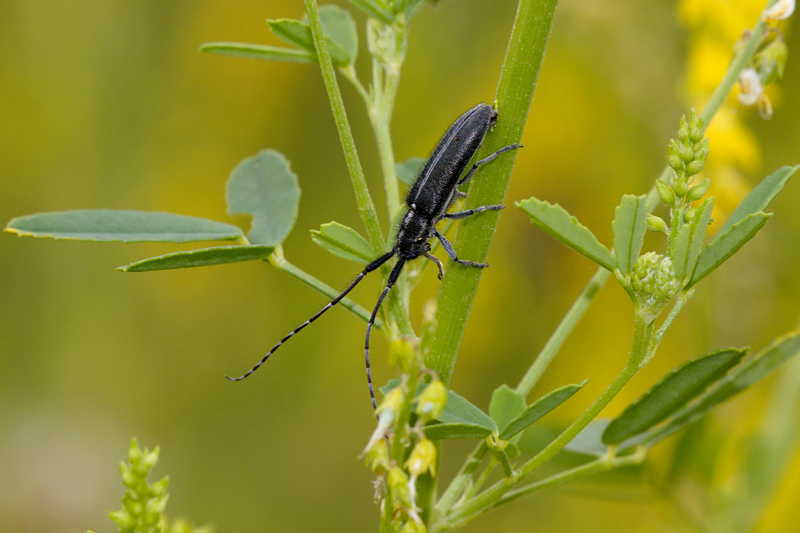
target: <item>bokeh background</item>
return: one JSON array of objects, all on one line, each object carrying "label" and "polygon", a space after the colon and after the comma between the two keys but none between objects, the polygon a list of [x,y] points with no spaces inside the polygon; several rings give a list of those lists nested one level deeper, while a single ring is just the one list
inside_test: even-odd
[{"label": "bokeh background", "polygon": [[[288,344],[258,375],[238,385],[221,378],[248,368],[275,341],[322,305],[325,298],[261,262],[144,274],[121,274],[114,267],[183,248],[164,244],[100,244],[22,239],[4,233],[0,238],[0,532],[116,531],[106,514],[117,507],[123,491],[116,468],[134,435],[142,445],[163,447],[156,475],[171,475],[168,514],[217,525],[219,531],[373,531],[378,526],[369,473],[357,458],[373,428],[359,354],[365,325],[337,309]],[[201,55],[198,44],[219,40],[282,44],[267,31],[265,18],[302,17],[302,2],[283,0],[63,1],[4,0],[0,5],[0,222],[32,212],[101,207],[167,211],[242,224],[225,213],[224,183],[238,161],[268,146],[287,154],[303,188],[299,219],[284,248],[289,259],[335,287],[344,287],[361,267],[331,256],[310,242],[308,231],[333,220],[361,229],[318,67]],[[506,203],[534,196],[562,204],[608,244],[613,210],[623,193],[643,194],[664,166],[666,147],[681,114],[701,103],[727,66],[730,50],[743,29],[753,26],[764,2],[562,0]],[[736,499],[738,473],[747,467],[746,447],[774,415],[775,376],[722,407],[691,440],[695,454],[675,438],[654,449],[644,467],[621,476],[606,476],[516,503],[472,524],[464,531],[691,531]],[[592,264],[546,237],[511,206],[503,214],[456,368],[454,389],[485,408],[494,387],[517,381],[595,269]],[[715,348],[746,345],[759,348],[796,326],[800,312],[798,183],[791,183],[773,205],[775,216],[761,235],[706,282],[670,332],[659,355],[605,412],[612,416],[678,363]],[[397,160],[427,155],[449,123],[478,101],[491,101],[516,5],[512,0],[444,0],[415,18],[393,126]],[[712,139],[707,172],[723,210],[779,165],[800,163],[800,69],[787,22],[790,52],[785,78],[770,96],[777,111],[770,122],[733,103],[721,117]],[[609,282],[534,394],[590,377],[587,388],[545,421],[556,428],[578,414],[610,381],[625,361],[631,334],[630,304],[620,288]],[[758,531],[793,531],[800,494],[800,455],[794,453],[798,426],[783,424],[788,450],[784,473],[758,490],[764,504]],[[342,85],[359,150],[380,210],[383,204],[374,141],[355,92]],[[417,325],[424,301],[435,295],[436,279],[431,270],[411,301]],[[385,363],[385,343],[376,335],[373,373],[379,383],[395,376]],[[470,446],[456,443],[445,446],[444,476],[450,476]],[[354,294],[364,306],[373,304],[380,280],[370,278]],[[362,14],[356,13],[362,42],[358,68],[364,81],[368,72]],[[795,402],[780,412],[791,420]]]}]

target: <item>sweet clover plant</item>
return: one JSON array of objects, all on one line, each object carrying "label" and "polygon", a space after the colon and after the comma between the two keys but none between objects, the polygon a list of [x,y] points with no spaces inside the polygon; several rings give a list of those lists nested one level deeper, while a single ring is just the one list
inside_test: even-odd
[{"label": "sweet clover plant", "polygon": [[[514,202],[534,226],[598,265],[597,271],[517,385],[499,385],[485,410],[448,388],[481,272],[449,263],[434,304],[427,306],[421,332],[415,332],[409,319],[409,295],[428,263],[422,260],[404,272],[386,302],[378,327],[390,341],[390,359],[401,374],[381,389],[384,396],[377,410],[377,428],[364,448],[363,459],[375,475],[381,532],[448,532],[506,503],[591,475],[642,463],[653,446],[687,427],[800,352],[800,333],[790,333],[752,354],[748,348],[724,348],[689,359],[672,371],[610,421],[597,416],[632,378],[656,355],[662,339],[694,294],[695,288],[769,223],[768,206],[799,167],[783,166],[761,180],[713,235],[709,234],[714,198],[707,195],[711,178],[702,173],[713,142],[704,133],[729,93],[739,86],[742,105],[759,105],[764,115],[774,112],[762,89],[781,77],[788,50],[775,24],[793,13],[794,2],[770,1],[756,24],[738,44],[724,76],[702,111],[692,110],[679,120],[676,136],[665,149],[666,166],[648,193],[623,196],[610,221],[614,242],[605,244],[561,206],[536,197]],[[227,42],[205,43],[203,52],[264,60],[319,64],[366,233],[333,221],[311,232],[311,240],[330,253],[363,265],[387,250],[394,237],[384,234],[361,166],[339,88],[339,79],[352,85],[365,108],[375,136],[383,177],[383,195],[392,229],[402,214],[402,189],[412,181],[424,160],[394,161],[390,127],[413,18],[430,0],[349,0],[366,18],[366,49],[372,61],[367,85],[354,65],[360,48],[356,23],[349,11],[333,5],[318,7],[316,0],[305,0],[305,18],[269,20],[269,29],[289,46],[283,47]],[[201,248],[144,259],[119,268],[122,272],[140,272],[262,260],[333,299],[339,292],[288,261],[281,246],[297,218],[300,188],[285,156],[267,148],[238,164],[227,183],[229,214],[247,214],[253,219],[248,234],[228,223],[166,213],[111,210],[86,210],[21,216],[9,222],[6,230],[24,236],[95,241],[174,242],[228,241],[230,245]],[[634,330],[628,361],[605,391],[567,427],[532,455],[520,446],[521,439],[540,419],[580,392],[585,383],[567,384],[536,399],[529,395],[601,287],[612,276],[630,298]],[[521,140],[556,9],[557,0],[520,0],[493,104],[501,117],[476,157],[480,158]],[[155,460],[152,453],[140,452],[133,443],[130,465],[121,470],[129,490],[123,511],[111,515],[122,531],[167,531],[160,516],[165,500],[166,481],[151,485],[142,480]],[[511,154],[483,168],[471,184],[462,209],[504,203],[515,156]],[[461,257],[485,261],[500,213],[489,212],[460,222],[453,244]],[[440,479],[441,441],[448,439],[472,439],[476,445],[452,480]],[[590,458],[575,466],[543,474],[542,467],[565,449]],[[366,322],[370,313],[347,298],[341,305]],[[659,236],[654,250],[643,248],[648,231]]]}]

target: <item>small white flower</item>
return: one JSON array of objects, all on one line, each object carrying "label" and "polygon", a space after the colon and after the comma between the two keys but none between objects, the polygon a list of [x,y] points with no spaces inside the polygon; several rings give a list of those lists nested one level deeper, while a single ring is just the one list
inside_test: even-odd
[{"label": "small white flower", "polygon": [[795,0],[779,0],[764,10],[762,14],[762,19],[766,21],[777,21],[786,19],[793,14],[795,7]]},{"label": "small white flower", "polygon": [[737,97],[741,103],[746,106],[750,106],[754,105],[760,101],[764,91],[759,74],[755,69],[749,67],[741,72],[738,79],[740,86],[740,92]]}]

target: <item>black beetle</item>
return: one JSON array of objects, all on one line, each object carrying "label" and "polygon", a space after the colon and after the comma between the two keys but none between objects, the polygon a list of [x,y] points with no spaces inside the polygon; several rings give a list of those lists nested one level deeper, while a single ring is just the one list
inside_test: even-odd
[{"label": "black beetle", "polygon": [[399,277],[405,262],[423,256],[437,263],[440,280],[443,274],[443,266],[440,260],[430,253],[431,246],[429,241],[434,237],[438,238],[448,256],[454,261],[471,267],[484,268],[489,264],[459,259],[452,245],[435,227],[443,219],[461,219],[483,211],[503,209],[504,205],[488,205],[461,212],[446,213],[457,197],[465,196],[457,188],[468,181],[480,165],[491,161],[506,151],[521,147],[518,143],[510,145],[473,164],[465,175],[461,176],[491,127],[496,122],[498,114],[488,104],[480,103],[460,116],[450,127],[436,147],[409,191],[406,200],[408,210],[400,223],[393,248],[370,263],[365,268],[345,290],[319,311],[284,337],[248,372],[237,378],[226,377],[232,381],[240,381],[254,372],[286,341],[318,318],[345,297],[367,274],[377,269],[395,255],[398,259],[374,308],[367,326],[365,342],[365,357],[368,383],[373,409],[376,405],[371,376],[369,353],[370,333],[381,305],[388,293]]}]

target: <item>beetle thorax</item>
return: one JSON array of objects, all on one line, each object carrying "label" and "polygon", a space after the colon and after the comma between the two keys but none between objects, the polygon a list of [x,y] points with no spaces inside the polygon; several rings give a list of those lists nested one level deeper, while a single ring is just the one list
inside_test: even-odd
[{"label": "beetle thorax", "polygon": [[432,222],[414,211],[413,209],[409,209],[399,227],[397,237],[394,248],[396,254],[404,259],[408,260],[416,258],[430,250],[430,246],[428,242],[434,235],[434,226]]}]

